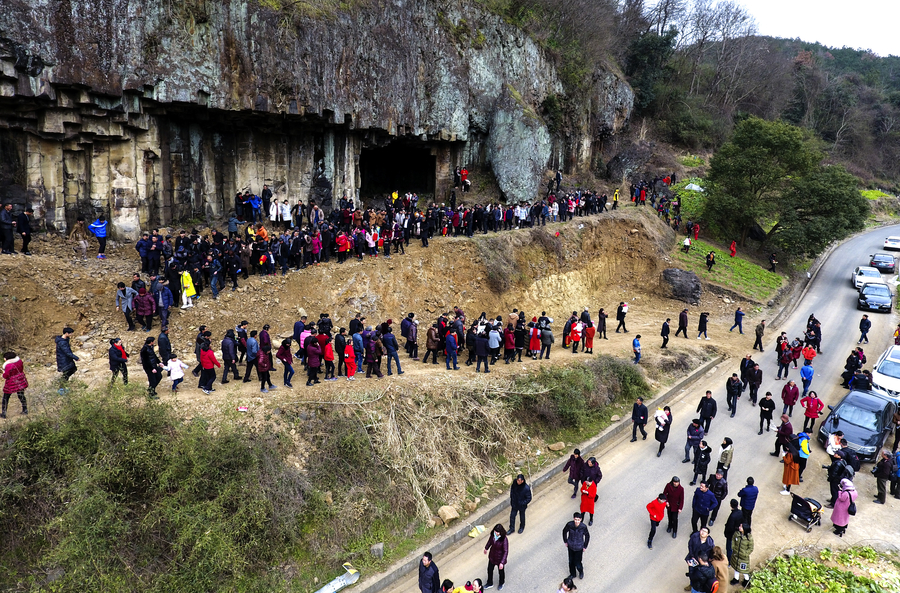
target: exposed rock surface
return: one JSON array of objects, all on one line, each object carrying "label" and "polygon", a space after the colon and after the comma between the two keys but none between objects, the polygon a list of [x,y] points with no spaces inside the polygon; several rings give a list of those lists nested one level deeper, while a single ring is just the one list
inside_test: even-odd
[{"label": "exposed rock surface", "polygon": [[251,0],[105,0],[20,0],[5,4],[0,14],[0,181],[0,197],[36,205],[38,218],[62,230],[80,215],[111,214],[115,234],[133,238],[139,228],[174,220],[224,214],[233,207],[233,194],[246,188],[258,193],[267,182],[278,197],[332,205],[341,195],[356,197],[364,185],[367,151],[389,145],[411,147],[435,164],[426,184],[435,195],[445,196],[455,166],[494,167],[501,189],[510,199],[534,197],[542,169],[562,163],[567,173],[589,167],[599,141],[623,128],[630,114],[634,93],[618,75],[598,70],[589,89],[575,98],[574,128],[552,139],[539,113],[545,98],[565,93],[553,62],[533,40],[498,17],[462,0],[432,2],[397,0],[309,17],[287,9],[277,11]]},{"label": "exposed rock surface", "polygon": [[702,295],[702,286],[699,278],[693,271],[687,271],[675,268],[669,268],[662,271],[662,277],[664,284],[668,289],[669,294],[665,295],[691,304],[695,304],[699,302]]}]

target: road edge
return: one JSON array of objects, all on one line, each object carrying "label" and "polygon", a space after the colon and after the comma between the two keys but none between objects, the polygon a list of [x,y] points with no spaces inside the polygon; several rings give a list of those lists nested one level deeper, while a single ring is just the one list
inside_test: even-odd
[{"label": "road edge", "polygon": [[[438,535],[426,545],[421,546],[385,571],[377,574],[351,588],[354,593],[375,593],[389,587],[415,570],[424,552],[429,551],[436,556],[467,536],[474,525],[486,524],[497,514],[509,508],[510,502],[508,496],[503,496],[484,508],[477,514],[462,519],[458,525],[444,533]],[[647,403],[658,405],[664,405],[679,397],[687,387],[717,368],[720,364],[729,358],[724,355],[718,355],[670,388]],[[630,416],[612,424],[595,437],[578,446],[584,457],[589,457],[591,452],[599,449],[627,431],[631,427]],[[561,472],[567,458],[564,456],[557,461],[530,478],[530,484],[533,488],[547,482]]]}]

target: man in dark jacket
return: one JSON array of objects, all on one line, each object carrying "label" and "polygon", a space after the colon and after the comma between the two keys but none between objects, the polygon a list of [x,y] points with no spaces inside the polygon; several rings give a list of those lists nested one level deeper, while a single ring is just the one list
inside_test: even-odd
[{"label": "man in dark jacket", "polygon": [[20,235],[23,241],[22,248],[22,253],[27,256],[32,255],[29,249],[32,234],[31,221],[31,216],[35,210],[29,205],[24,211],[17,216],[16,221],[15,230],[16,234]]},{"label": "man in dark jacket", "polygon": [[569,578],[574,578],[577,572],[580,579],[584,579],[584,570],[582,562],[583,556],[583,552],[587,549],[590,540],[590,536],[588,528],[582,521],[582,515],[576,512],[573,516],[573,520],[567,523],[562,532],[563,541],[568,550],[569,570]]},{"label": "man in dark jacket", "polygon": [[142,365],[148,379],[148,397],[151,399],[158,399],[156,392],[156,387],[160,382],[162,377],[161,372],[161,364],[154,349],[155,338],[151,337],[145,338],[145,343],[140,352],[140,357]]},{"label": "man in dark jacket", "polygon": [[440,579],[438,566],[432,561],[433,555],[429,552],[425,552],[419,566],[419,579],[418,584],[420,593],[440,593]]},{"label": "man in dark jacket", "polygon": [[632,418],[633,428],[632,435],[631,443],[637,441],[636,434],[639,429],[645,441],[647,436],[644,426],[647,424],[648,411],[647,407],[644,405],[642,397],[638,397],[633,405]]},{"label": "man in dark jacket", "polygon": [[742,512],[744,519],[743,523],[751,524],[752,515],[759,493],[759,489],[755,485],[753,477],[748,477],[746,481],[746,486],[738,492],[738,498],[740,499]]},{"label": "man in dark jacket", "polygon": [[739,369],[740,373],[740,378],[742,382],[742,391],[746,389],[749,383],[750,374],[756,364],[752,359],[752,355],[748,354],[741,361]]},{"label": "man in dark jacket", "polygon": [[681,333],[685,339],[687,338],[688,316],[688,309],[684,309],[679,315],[678,327],[676,331],[675,336],[676,337]]},{"label": "man in dark jacket", "polygon": [[684,488],[681,486],[679,477],[673,476],[672,480],[666,485],[663,492],[666,496],[667,502],[667,516],[668,522],[667,529],[667,533],[671,533],[673,540],[677,535],[679,513],[683,510],[684,496]]},{"label": "man in dark jacket", "polygon": [[758,364],[754,364],[754,365],[748,376],[749,392],[750,401],[754,406],[757,403],[758,391],[763,381],[763,373]]},{"label": "man in dark jacket", "polygon": [[699,447],[699,445],[705,435],[705,432],[701,425],[700,419],[693,419],[687,430],[687,438],[685,448],[685,458],[683,459],[683,463],[691,463],[690,455],[691,451],[694,451],[696,459],[696,451]]},{"label": "man in dark jacket", "polygon": [[690,586],[692,591],[701,592],[706,592],[711,591],[711,588],[716,580],[715,571],[714,567],[709,564],[708,554],[702,552],[697,558],[698,565],[689,567]]},{"label": "man in dark jacket", "polygon": [[737,532],[739,526],[744,523],[744,513],[739,508],[739,501],[736,499],[730,499],[730,513],[726,521],[724,529],[724,533],[726,540],[726,553],[730,562],[732,551],[731,539],[735,532]]},{"label": "man in dark jacket", "polygon": [[728,495],[728,489],[727,482],[723,474],[723,469],[716,469],[715,477],[709,480],[710,484],[709,483],[710,490],[717,499],[718,503],[714,508],[710,516],[709,527],[713,526],[714,522],[717,517],[719,511],[722,507],[723,502]]},{"label": "man in dark jacket", "polygon": [[119,373],[122,374],[124,386],[128,384],[128,380],[127,359],[124,350],[121,345],[121,340],[118,338],[114,338],[109,341],[110,347],[108,352],[110,369],[113,373],[110,381],[110,385],[114,382]]},{"label": "man in dark jacket", "polygon": [[574,490],[571,498],[576,498],[579,488],[579,484],[584,465],[584,460],[581,456],[580,450],[576,448],[563,468],[563,472],[569,471],[568,483],[574,485]]},{"label": "man in dark jacket", "polygon": [[667,344],[669,340],[670,330],[670,326],[669,324],[670,320],[668,317],[662,325],[661,331],[662,343],[661,348],[667,348]]},{"label": "man in dark jacket", "polygon": [[515,532],[516,520],[517,513],[520,519],[520,525],[518,533],[523,533],[526,521],[525,514],[528,506],[532,499],[531,487],[525,482],[525,478],[523,474],[519,474],[510,486],[510,497],[511,507],[509,528],[507,531],[509,535]]},{"label": "man in dark jacket", "polygon": [[77,370],[75,363],[79,359],[72,351],[70,345],[70,338],[74,333],[74,329],[67,327],[63,329],[62,336],[55,337],[57,370],[62,373],[62,380],[67,381]]},{"label": "man in dark jacket", "polygon": [[2,241],[2,254],[15,254],[14,247],[14,242],[16,221],[12,212],[13,206],[11,203],[6,203],[0,211],[0,233]]},{"label": "man in dark jacket", "polygon": [[221,384],[229,383],[228,376],[230,370],[233,374],[233,380],[237,381],[241,379],[240,373],[237,367],[237,344],[234,331],[233,329],[227,329],[221,344],[221,348],[224,368]]},{"label": "man in dark jacket", "polygon": [[692,514],[691,523],[693,532],[697,532],[701,526],[706,528],[710,512],[719,504],[714,494],[710,491],[706,482],[701,482],[699,486],[695,491],[692,502]]},{"label": "man in dark jacket", "polygon": [[[627,306],[624,302],[620,302],[617,308],[616,318],[618,322],[619,322],[615,331],[618,333],[620,332],[620,327],[625,333],[629,333],[625,325],[625,321],[627,314]],[[605,329],[605,323],[604,326]]]},{"label": "man in dark jacket", "polygon": [[726,382],[726,398],[728,406],[732,418],[735,416],[737,403],[742,393],[742,384],[737,373],[733,373],[731,377]]},{"label": "man in dark jacket", "polygon": [[887,484],[896,474],[896,469],[893,457],[887,450],[880,451],[880,459],[873,470],[873,474],[877,482],[877,495],[873,502],[877,504],[885,504],[887,492]]},{"label": "man in dark jacket", "polygon": [[717,405],[716,401],[712,396],[711,391],[707,390],[704,398],[701,398],[696,411],[700,414],[700,420],[703,425],[705,434],[709,432],[712,419],[716,416],[717,410]]},{"label": "man in dark jacket", "polygon": [[160,359],[164,365],[167,364],[171,357],[172,351],[171,343],[168,334],[168,326],[164,325],[161,329],[160,335],[158,336],[157,341]]}]

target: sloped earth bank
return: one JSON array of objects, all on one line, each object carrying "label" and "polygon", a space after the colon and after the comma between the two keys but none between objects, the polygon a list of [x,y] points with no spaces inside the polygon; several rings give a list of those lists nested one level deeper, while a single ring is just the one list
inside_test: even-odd
[{"label": "sloped earth bank", "polygon": [[[618,301],[629,301],[628,334],[616,334],[611,321],[608,340],[595,340],[595,353],[630,359],[632,338],[640,332],[645,352],[642,368],[654,389],[687,374],[715,352],[742,353],[752,345],[752,336],[728,333],[735,304],[705,293],[699,308],[691,306],[690,339],[673,338],[668,351],[658,350],[660,322],[667,316],[674,320],[685,304],[661,297],[660,272],[671,265],[665,255],[675,239],[674,233],[644,211],[622,211],[545,227],[467,238],[436,238],[426,250],[414,243],[404,256],[325,264],[280,277],[257,277],[241,282],[238,292],[226,291],[215,301],[205,292],[195,308],[171,312],[170,333],[175,351],[191,363],[193,338],[200,323],[210,326],[217,344],[226,329],[246,318],[254,329],[270,323],[273,338],[289,335],[302,310],[315,320],[321,312],[329,311],[337,327],[345,326],[356,311],[363,311],[371,325],[391,317],[397,328],[406,311],[415,311],[422,324],[420,343],[424,345],[424,328],[441,312],[460,305],[471,319],[484,311],[493,316],[521,308],[529,318],[546,310],[558,338],[550,360],[495,365],[490,376],[475,375],[473,366],[447,373],[443,366],[409,361],[403,355],[404,375],[368,380],[325,382],[308,389],[300,368],[292,390],[282,386],[280,365],[271,373],[278,389],[262,395],[257,382],[220,384],[209,397],[198,390],[190,374],[180,393],[172,396],[165,380],[158,392],[186,418],[203,417],[215,431],[216,422],[237,418],[251,430],[273,430],[290,436],[296,447],[288,462],[314,478],[338,458],[356,458],[346,471],[376,472],[384,460],[395,459],[389,471],[409,486],[395,504],[420,517],[444,503],[456,504],[462,513],[467,483],[496,484],[510,468],[480,459],[526,460],[526,471],[547,448],[540,434],[527,435],[497,416],[485,394],[508,391],[515,376],[536,373],[544,364],[565,365],[589,360],[588,355],[561,350],[562,324],[569,313],[589,307],[593,319],[601,306],[613,315]],[[35,243],[35,256],[0,257],[0,292],[17,351],[26,362],[31,382],[31,409],[39,414],[57,401],[53,339],[67,323],[77,330],[73,347],[82,359],[75,379],[101,389],[108,379],[108,338],[122,336],[131,357],[131,382],[145,385],[137,355],[146,333],[129,333],[114,304],[115,282],[128,282],[140,265],[132,245],[116,246],[107,260],[73,260],[71,248],[58,238],[45,237]],[[387,510],[374,489],[332,479],[320,486],[323,501],[354,524],[358,533],[348,549],[361,553],[385,536]],[[389,453],[423,448],[459,424],[484,426],[475,439],[442,459]],[[452,484],[437,497],[421,495],[414,478],[426,464],[442,464],[443,470],[429,473],[430,478]],[[696,340],[696,321],[700,309],[711,312],[710,341]],[[346,554],[334,549],[325,571],[336,567]],[[415,421],[418,412],[431,414],[431,432]],[[745,304],[747,335],[759,319]],[[364,446],[383,450],[377,461],[360,454]],[[381,517],[369,534],[364,528],[375,513]],[[359,433],[360,419],[368,431],[378,430],[376,438]],[[405,527],[407,537],[418,531],[416,522]],[[19,421],[18,406],[12,405],[11,422]],[[404,550],[388,550],[394,560]],[[383,477],[381,483],[392,484],[395,477]]]}]

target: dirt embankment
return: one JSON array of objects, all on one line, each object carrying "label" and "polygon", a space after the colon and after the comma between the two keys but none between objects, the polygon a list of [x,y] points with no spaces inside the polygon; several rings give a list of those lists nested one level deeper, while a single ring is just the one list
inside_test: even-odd
[{"label": "dirt embankment", "polygon": [[[633,329],[645,330],[644,341],[658,334],[658,324],[667,316],[675,318],[683,305],[662,295],[659,279],[661,270],[674,264],[665,256],[676,237],[665,225],[643,211],[626,210],[538,228],[461,238],[436,238],[427,249],[414,241],[403,256],[324,264],[282,276],[241,279],[236,293],[226,289],[216,301],[205,291],[196,307],[188,310],[172,309],[169,334],[176,352],[191,361],[195,329],[203,323],[211,328],[216,344],[225,331],[245,318],[257,329],[268,322],[274,337],[287,336],[302,312],[315,321],[321,312],[329,312],[337,327],[346,326],[356,312],[362,312],[370,325],[393,318],[396,328],[406,312],[415,312],[424,329],[438,314],[459,305],[472,319],[483,311],[492,317],[519,308],[530,318],[544,311],[557,322],[553,325],[558,336],[569,313],[588,307],[594,320],[601,306],[613,316],[620,300],[630,302],[629,337],[612,335],[598,350],[628,356]],[[33,375],[54,376],[53,338],[67,324],[77,330],[72,349],[84,354],[80,377],[90,383],[107,378],[106,354],[110,337],[122,337],[134,360],[146,334],[126,332],[123,316],[114,309],[115,283],[128,282],[139,267],[138,255],[128,243],[113,249],[108,260],[74,259],[72,251],[61,239],[47,236],[35,242],[34,256],[0,257],[0,296],[6,321],[7,345],[23,355]],[[708,294],[700,307],[712,313],[712,321],[728,322],[734,306]]]}]

